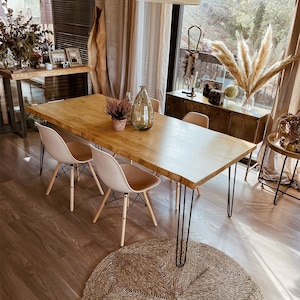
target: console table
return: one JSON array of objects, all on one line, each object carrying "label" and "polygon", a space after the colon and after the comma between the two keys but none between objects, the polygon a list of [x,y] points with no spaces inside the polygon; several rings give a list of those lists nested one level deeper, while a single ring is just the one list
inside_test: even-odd
[{"label": "console table", "polygon": [[[91,67],[86,65],[82,65],[69,68],[60,68],[56,67],[51,70],[47,70],[44,68],[37,69],[29,68],[23,71],[16,72],[12,72],[7,69],[0,69],[0,76],[2,76],[3,82],[3,86],[6,100],[4,104],[1,109],[2,113],[7,113],[9,124],[3,124],[2,119],[0,122],[0,134],[3,133],[13,132],[18,134],[22,136],[23,138],[27,137],[27,131],[26,116],[23,99],[21,84],[21,80],[27,80],[33,78],[37,78],[54,77],[58,76],[76,74],[83,73],[87,73],[91,71]],[[17,122],[15,115],[13,98],[12,93],[11,84],[11,80],[16,80],[18,102],[20,110],[20,122]],[[86,81],[85,88],[86,88],[85,93],[86,95],[88,92],[88,86]]]},{"label": "console table", "polygon": [[[165,111],[166,115],[182,119],[187,112],[194,111],[208,115],[210,119],[209,128],[213,130],[227,134],[253,143],[258,144],[263,140],[265,128],[270,111],[262,108],[254,107],[250,112],[242,110],[241,105],[231,100],[225,100],[223,105],[219,106],[210,104],[207,98],[200,93],[196,93],[196,97],[191,97],[189,96],[181,90],[167,92]],[[245,179],[246,180],[251,161],[252,154],[251,152],[248,164]]]}]

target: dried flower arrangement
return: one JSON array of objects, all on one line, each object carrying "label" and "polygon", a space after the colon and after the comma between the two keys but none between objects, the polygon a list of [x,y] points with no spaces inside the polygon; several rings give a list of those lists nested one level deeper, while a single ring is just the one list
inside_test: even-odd
[{"label": "dried flower arrangement", "polygon": [[106,105],[105,110],[106,108],[106,113],[112,117],[112,119],[122,120],[127,118],[127,117],[131,111],[131,103],[126,99],[120,100],[109,98],[107,98]]},{"label": "dried flower arrangement", "polygon": [[292,152],[295,152],[300,153],[300,109],[295,115],[290,113],[288,113],[284,115],[279,117],[277,121],[277,137],[279,140],[280,144],[283,148],[288,150]]},{"label": "dried flower arrangement", "polygon": [[299,57],[289,56],[281,60],[278,58],[271,63],[269,61],[272,51],[273,46],[272,37],[272,28],[270,24],[262,40],[261,45],[259,50],[254,52],[251,57],[249,46],[242,36],[238,33],[236,34],[237,38],[237,61],[233,54],[222,41],[211,41],[210,46],[216,56],[228,70],[235,80],[235,84],[244,90],[246,101],[266,84],[270,79],[283,70],[290,64],[299,59]]},{"label": "dried flower arrangement", "polygon": [[53,33],[47,30],[42,32],[40,25],[32,23],[32,16],[28,20],[24,20],[25,16],[20,11],[15,18],[13,15],[13,9],[7,7],[7,0],[3,0],[2,5],[7,11],[6,16],[6,20],[0,20],[0,60],[5,68],[9,67],[9,62],[17,62],[20,68],[22,63],[23,62],[27,62],[30,58],[31,54],[36,50],[38,50],[38,47],[44,44],[45,40],[45,33]]}]

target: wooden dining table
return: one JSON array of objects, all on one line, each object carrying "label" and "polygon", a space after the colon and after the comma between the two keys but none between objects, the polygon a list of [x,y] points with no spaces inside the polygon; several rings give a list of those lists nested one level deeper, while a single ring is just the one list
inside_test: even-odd
[{"label": "wooden dining table", "polygon": [[[106,96],[99,94],[94,94],[52,103],[48,103],[26,107],[26,111],[35,115],[70,132],[131,160],[162,175],[180,183],[182,189],[178,214],[178,223],[176,253],[176,265],[180,267],[185,264],[188,245],[188,241],[194,194],[192,191],[190,205],[186,204],[187,189],[193,190],[228,168],[228,178],[227,213],[230,218],[232,213],[237,162],[249,154],[256,148],[255,144],[174,118],[157,113],[154,114],[154,123],[150,129],[142,131],[135,130],[132,125],[126,126],[125,131],[113,131],[111,117],[105,113]],[[231,165],[235,165],[234,172],[231,172]]]}]

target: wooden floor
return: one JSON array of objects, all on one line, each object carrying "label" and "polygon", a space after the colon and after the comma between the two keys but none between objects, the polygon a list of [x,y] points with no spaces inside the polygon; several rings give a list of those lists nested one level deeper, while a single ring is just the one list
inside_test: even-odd
[{"label": "wooden floor", "polygon": [[[45,196],[45,191],[54,167],[56,163],[46,154],[43,174],[39,177],[39,150],[40,144],[38,132],[29,131],[28,139],[23,139],[13,134],[0,135],[0,221],[1,227],[0,263],[1,273],[0,299],[73,299],[80,299],[86,281],[97,264],[106,256],[119,248],[121,216],[120,211],[111,205],[107,205],[97,223],[93,224],[92,219],[102,198],[90,177],[86,176],[75,187],[75,210],[72,214],[69,210],[69,196],[68,179],[62,176],[58,177],[49,196]],[[222,173],[201,187],[202,196],[195,199],[191,229],[191,239],[210,245],[224,252],[235,260],[249,273],[259,286],[266,299],[300,299],[300,202],[287,196],[280,199],[278,206],[273,206],[273,195],[261,189],[257,181],[257,173],[252,170],[248,177],[248,182],[243,182],[245,166],[239,165],[233,216],[229,219],[226,213],[227,173]],[[130,210],[127,225],[125,243],[129,244],[147,239],[164,237],[175,238],[177,217],[174,209],[175,183],[162,176],[162,185],[150,191],[149,195],[159,226],[154,228],[144,205],[137,204]]]}]

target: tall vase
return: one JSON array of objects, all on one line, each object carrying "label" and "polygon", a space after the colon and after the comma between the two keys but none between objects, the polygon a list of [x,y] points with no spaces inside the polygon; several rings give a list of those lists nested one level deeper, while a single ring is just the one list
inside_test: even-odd
[{"label": "tall vase", "polygon": [[131,122],[133,126],[136,130],[146,130],[152,127],[154,117],[153,108],[145,86],[140,86],[141,89],[137,95],[133,104],[131,116]]},{"label": "tall vase", "polygon": [[244,95],[242,99],[242,109],[247,111],[251,111],[253,109],[255,100],[254,95],[255,94],[248,94],[244,93]]}]

